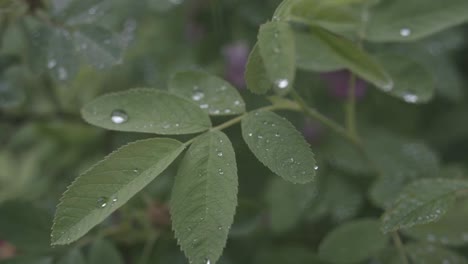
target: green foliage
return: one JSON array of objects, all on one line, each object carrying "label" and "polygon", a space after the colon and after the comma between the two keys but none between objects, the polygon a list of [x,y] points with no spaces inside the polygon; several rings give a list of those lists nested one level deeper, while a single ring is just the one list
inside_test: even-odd
[{"label": "green foliage", "polygon": [[253,0],[198,1],[158,0],[0,0],[0,263],[91,263],[259,264],[292,263],[349,264],[364,263],[408,264],[427,263],[467,263],[468,231],[466,227],[468,138],[466,85],[468,3],[464,0]]},{"label": "green foliage", "polygon": [[314,180],[318,167],[309,146],[291,123],[279,116],[269,111],[256,111],[246,116],[242,121],[242,135],[250,149],[259,160],[276,174],[293,183],[306,183]]},{"label": "green foliage", "polygon": [[283,22],[268,22],[260,27],[258,37],[258,49],[264,63],[265,69],[271,83],[273,83],[275,91],[280,94],[284,94],[292,88],[295,76],[295,46],[293,32],[287,23]]},{"label": "green foliage", "polygon": [[211,115],[226,115],[241,114],[245,112],[245,104],[238,92],[232,85],[222,79],[204,72],[190,71],[177,73],[169,82],[169,91],[175,94],[190,100],[199,105],[201,109]]},{"label": "green foliage", "polygon": [[437,0],[415,1],[396,0],[394,1],[383,1],[375,6],[369,11],[372,15],[367,23],[368,27],[366,34],[366,38],[372,41],[377,41],[381,42],[388,41],[413,41],[428,36],[444,29],[464,23],[468,20],[468,2],[461,0],[451,0],[443,3]]},{"label": "green foliage", "polygon": [[196,139],[185,155],[179,167],[174,186],[171,201],[171,212],[175,234],[182,249],[191,262],[198,263],[216,262],[220,258],[222,251],[225,246],[229,230],[232,224],[237,203],[237,188],[238,184],[236,162],[233,147],[227,136],[221,132],[210,132]]},{"label": "green foliage", "polygon": [[455,201],[457,192],[466,191],[468,187],[468,181],[462,180],[440,179],[423,179],[425,180],[416,181],[407,186],[401,193],[393,206],[387,211],[383,217],[382,230],[386,232],[394,231],[398,229],[411,227],[415,225],[428,223],[437,221],[448,211]]},{"label": "green foliage", "polygon": [[347,223],[331,231],[324,239],[321,243],[319,249],[319,254],[322,259],[332,263],[340,264],[343,263],[357,263],[365,260],[377,253],[385,247],[388,239],[379,231],[379,223],[377,220],[369,219],[361,219]]},{"label": "green foliage", "polygon": [[185,148],[183,144],[175,140],[169,139],[149,139],[135,142],[125,146],[114,152],[75,180],[65,193],[57,209],[52,234],[52,244],[68,244],[76,240],[85,234],[93,227],[112,213],[148,184],[169,166]]},{"label": "green foliage", "polygon": [[189,101],[165,92],[154,89],[134,89],[134,90],[106,95],[99,97],[86,105],[82,111],[83,118],[90,123],[104,128],[121,131],[129,131],[162,134],[187,134],[199,132],[207,130],[211,125],[208,115],[201,109]]}]

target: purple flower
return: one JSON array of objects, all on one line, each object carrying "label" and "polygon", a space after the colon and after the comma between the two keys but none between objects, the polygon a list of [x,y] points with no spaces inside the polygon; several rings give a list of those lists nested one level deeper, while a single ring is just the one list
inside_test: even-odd
[{"label": "purple flower", "polygon": [[246,42],[240,41],[225,46],[222,51],[225,61],[225,79],[240,89],[245,88],[245,83],[244,74],[250,50],[250,49]]},{"label": "purple flower", "polygon": [[[342,99],[348,98],[350,94],[349,84],[351,75],[348,70],[340,70],[338,71],[330,72],[321,74],[322,78],[328,86],[330,94],[334,97]],[[355,93],[356,99],[362,99],[365,95],[367,87],[367,83],[362,79],[356,78]]]},{"label": "purple flower", "polygon": [[317,121],[312,119],[306,118],[304,121],[304,126],[303,124],[302,132],[306,140],[312,145],[317,145],[321,140],[324,133],[324,129],[322,125]]}]

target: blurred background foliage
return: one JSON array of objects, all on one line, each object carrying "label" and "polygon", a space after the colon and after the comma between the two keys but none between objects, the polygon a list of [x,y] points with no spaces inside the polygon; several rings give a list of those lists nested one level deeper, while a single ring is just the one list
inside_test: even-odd
[{"label": "blurred background foliage", "polygon": [[[242,76],[248,53],[255,42],[259,26],[270,18],[280,1],[276,0],[25,0],[0,0],[0,261],[13,263],[187,263],[173,236],[167,204],[175,172],[174,166],[87,236],[71,246],[51,248],[49,242],[51,220],[60,196],[77,175],[121,145],[150,135],[105,131],[86,124],[80,119],[80,108],[91,99],[103,93],[139,87],[166,89],[169,78],[178,70],[202,69],[221,76],[236,85],[250,108],[264,104],[265,100],[246,91]],[[359,129],[374,163],[382,169],[384,175],[376,175],[351,145],[330,132],[318,122],[296,114],[285,113],[310,142],[320,164],[318,185],[291,185],[275,177],[254,158],[241,138],[239,126],[227,130],[235,148],[239,167],[239,205],[226,250],[219,263],[326,263],[318,258],[319,243],[335,226],[355,218],[377,217],[392,203],[404,185],[415,179],[431,177],[465,178],[468,165],[468,43],[468,27],[460,26],[408,44],[365,44],[372,52],[391,51],[418,62],[428,71],[436,86],[436,95],[430,103],[419,105],[408,104],[364,85],[357,89]],[[452,246],[461,255],[468,256],[467,201],[461,200],[453,211],[440,222],[402,232],[404,240],[411,241],[413,263],[443,263],[439,262],[418,262],[429,248],[441,256],[455,254],[440,246]],[[334,119],[341,121],[348,88],[334,77],[299,70],[294,86],[307,102]],[[373,259],[357,260],[361,263],[390,263],[396,255],[392,245],[383,250],[379,247],[372,253]],[[352,233],[347,239],[359,240],[359,234]]]}]

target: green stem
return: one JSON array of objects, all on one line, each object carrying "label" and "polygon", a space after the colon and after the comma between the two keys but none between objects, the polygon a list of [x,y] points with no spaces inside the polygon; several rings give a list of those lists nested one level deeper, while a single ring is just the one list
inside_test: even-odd
[{"label": "green stem", "polygon": [[404,246],[398,233],[393,231],[392,236],[394,243],[400,254],[402,264],[409,264],[409,261],[406,254]]},{"label": "green stem", "polygon": [[356,123],[356,94],[355,96],[356,90],[356,76],[352,73],[350,73],[349,85],[349,89],[348,100],[347,100],[345,112],[346,112],[346,124],[347,130],[353,137],[357,138]]},{"label": "green stem", "polygon": [[138,263],[140,264],[144,264],[148,263],[151,253],[158,236],[156,233],[152,232],[151,234],[146,241],[145,246],[144,244],[143,252]]},{"label": "green stem", "polygon": [[360,147],[361,145],[357,137],[356,137],[351,134],[345,129],[340,125],[334,121],[323,115],[315,109],[309,107],[303,99],[299,96],[297,92],[293,90],[291,94],[293,98],[300,106],[305,114],[317,120],[332,130],[336,133],[347,139],[355,145]]}]

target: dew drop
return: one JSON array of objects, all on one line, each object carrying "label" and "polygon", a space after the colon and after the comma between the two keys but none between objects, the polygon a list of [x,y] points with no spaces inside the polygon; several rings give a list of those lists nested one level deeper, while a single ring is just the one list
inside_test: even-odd
[{"label": "dew drop", "polygon": [[111,121],[115,124],[120,124],[124,123],[128,121],[128,116],[126,112],[122,110],[114,110],[111,114]]},{"label": "dew drop", "polygon": [[62,81],[66,80],[68,77],[68,73],[65,68],[61,67],[59,67],[58,70],[58,79]]},{"label": "dew drop", "polygon": [[249,133],[248,136],[251,137],[253,136],[253,133]]},{"label": "dew drop", "polygon": [[111,199],[111,203],[112,205],[115,204],[118,200],[119,199],[115,196],[114,195]]},{"label": "dew drop", "polygon": [[276,84],[278,88],[283,89],[287,88],[289,85],[289,81],[286,79],[280,79],[276,81]]},{"label": "dew drop", "polygon": [[205,264],[211,264],[211,261],[209,259],[205,259]]},{"label": "dew drop", "polygon": [[95,15],[97,12],[97,7],[92,7],[94,8],[90,8],[88,11],[88,14],[91,15]]},{"label": "dew drop", "polygon": [[241,102],[239,100],[235,100],[237,101],[234,101],[234,105],[237,106],[241,105]]},{"label": "dew drop", "polygon": [[223,152],[222,151],[218,151],[217,154],[217,156],[222,157],[223,156]]},{"label": "dew drop", "polygon": [[204,98],[205,94],[204,96],[204,93],[200,92],[195,92],[194,94],[193,92],[192,99],[195,101],[199,101]]},{"label": "dew drop", "polygon": [[201,104],[200,107],[202,109],[206,109],[210,106],[207,104]]},{"label": "dew drop", "polygon": [[280,137],[280,134],[279,133],[275,133],[275,137]]},{"label": "dew drop", "polygon": [[135,173],[139,173],[139,170],[135,168],[136,169],[133,169],[134,174]]},{"label": "dew drop", "polygon": [[97,208],[105,208],[108,204],[108,198],[106,197],[99,197],[97,201]]},{"label": "dew drop", "polygon": [[229,109],[225,109],[224,112],[226,114],[230,114],[231,112],[231,110]]},{"label": "dew drop", "polygon": [[407,37],[411,35],[411,30],[408,28],[402,28],[400,31],[400,35],[404,37]]},{"label": "dew drop", "polygon": [[263,139],[263,136],[260,135],[256,137],[259,139]]},{"label": "dew drop", "polygon": [[218,226],[218,230],[222,230],[223,229],[222,226]]},{"label": "dew drop", "polygon": [[225,86],[221,86],[220,89],[222,91],[224,91],[228,88]]},{"label": "dew drop", "polygon": [[221,175],[225,174],[223,173],[225,172],[221,169],[218,169],[218,173]]},{"label": "dew drop", "polygon": [[220,110],[216,109],[217,110],[212,111],[213,114],[220,114]]},{"label": "dew drop", "polygon": [[416,103],[418,100],[419,99],[417,95],[411,94],[405,94],[403,97],[404,100],[409,103]]},{"label": "dew drop", "polygon": [[180,125],[181,124],[177,123],[176,122],[175,127],[179,127]]},{"label": "dew drop", "polygon": [[54,60],[52,59],[50,60],[49,60],[47,65],[49,69],[50,69],[54,68],[57,64],[58,63]]},{"label": "dew drop", "polygon": [[315,170],[317,171],[319,168],[318,166],[315,166],[314,169]]}]

